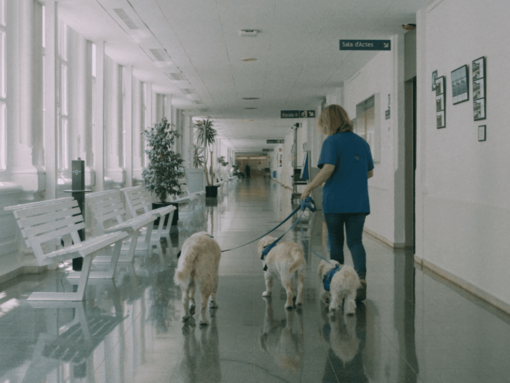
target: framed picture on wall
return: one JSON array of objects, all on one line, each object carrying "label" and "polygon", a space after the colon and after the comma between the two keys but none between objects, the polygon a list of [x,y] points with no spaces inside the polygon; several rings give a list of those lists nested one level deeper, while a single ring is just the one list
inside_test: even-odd
[{"label": "framed picture on wall", "polygon": [[451,72],[452,92],[452,100],[454,105],[464,102],[469,100],[469,89],[468,68],[467,64]]},{"label": "framed picture on wall", "polygon": [[482,126],[478,126],[478,141],[486,141],[486,125],[480,125]]},{"label": "framed picture on wall", "polygon": [[477,59],[472,62],[473,71],[472,75],[473,87],[473,116],[475,121],[480,120],[486,119],[486,62],[485,57],[480,57],[482,58]]},{"label": "framed picture on wall", "polygon": [[436,79],[436,85],[435,89],[436,93],[436,126],[438,129],[446,127],[446,102],[445,83],[446,81],[444,76],[441,76]]},{"label": "framed picture on wall", "polygon": [[438,71],[436,70],[432,72],[432,91],[434,91],[436,86],[436,80],[438,76]]}]

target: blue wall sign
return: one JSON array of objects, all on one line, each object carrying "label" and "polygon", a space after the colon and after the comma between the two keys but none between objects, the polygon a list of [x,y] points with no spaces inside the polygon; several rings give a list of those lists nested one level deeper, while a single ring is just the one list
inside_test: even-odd
[{"label": "blue wall sign", "polygon": [[391,40],[340,40],[340,50],[359,50],[380,51],[391,51]]}]

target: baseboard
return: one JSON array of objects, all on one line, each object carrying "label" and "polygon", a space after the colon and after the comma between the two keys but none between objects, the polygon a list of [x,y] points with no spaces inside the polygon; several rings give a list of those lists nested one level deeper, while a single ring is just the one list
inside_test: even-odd
[{"label": "baseboard", "polygon": [[[477,287],[463,279],[459,277],[424,259],[418,258],[421,262],[423,268],[427,269],[443,278],[466,291],[472,295],[486,302],[490,305],[506,313],[506,314],[510,314],[510,304],[502,301],[498,298],[487,292]],[[416,256],[415,259],[416,262]]]},{"label": "baseboard", "polygon": [[405,244],[404,243],[394,242],[391,241],[385,237],[365,227],[363,232],[365,232],[374,238],[393,248],[405,248]]}]

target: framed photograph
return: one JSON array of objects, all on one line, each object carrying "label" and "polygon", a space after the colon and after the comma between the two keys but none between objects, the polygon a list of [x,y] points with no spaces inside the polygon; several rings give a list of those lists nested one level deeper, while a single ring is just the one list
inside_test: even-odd
[{"label": "framed photograph", "polygon": [[464,102],[469,100],[469,86],[468,71],[468,67],[469,66],[465,65],[451,72],[452,92],[452,100],[454,105]]},{"label": "framed photograph", "polygon": [[481,78],[485,78],[485,57],[480,57],[482,58],[477,59],[472,62],[473,74],[473,80],[476,80]]},{"label": "framed photograph", "polygon": [[441,128],[445,128],[445,111],[441,111],[436,113],[436,125],[438,129]]},{"label": "framed photograph", "polygon": [[437,129],[444,128],[446,127],[446,99],[445,86],[446,80],[444,76],[439,76],[441,77],[436,78],[435,84],[436,100],[436,125]]},{"label": "framed photograph", "polygon": [[444,104],[445,106],[444,99],[444,94],[441,94],[443,95],[436,96],[436,112],[439,112],[444,110]]},{"label": "framed photograph", "polygon": [[473,81],[473,98],[474,100],[482,98],[485,98],[485,81],[484,77],[479,79]]},{"label": "framed photograph", "polygon": [[478,127],[478,141],[486,141],[486,125],[481,125],[479,126]]},{"label": "framed photograph", "polygon": [[472,62],[473,74],[472,72],[473,90],[473,108],[474,114],[474,121],[486,119],[486,61],[485,57],[480,57],[482,58],[477,59]]},{"label": "framed photograph", "polygon": [[445,80],[444,76],[443,76],[436,78],[436,87],[435,85],[436,96],[445,93],[444,90],[444,86]]},{"label": "framed photograph", "polygon": [[436,80],[438,76],[438,71],[436,70],[432,72],[432,90],[433,92],[436,88]]},{"label": "framed photograph", "polygon": [[475,121],[482,120],[486,118],[486,111],[485,100],[486,99],[482,98],[480,99],[474,100],[474,119]]}]

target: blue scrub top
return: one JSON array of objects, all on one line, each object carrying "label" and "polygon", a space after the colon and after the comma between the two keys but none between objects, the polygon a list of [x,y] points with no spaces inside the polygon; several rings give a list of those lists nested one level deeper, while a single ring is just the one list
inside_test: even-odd
[{"label": "blue scrub top", "polygon": [[324,164],[330,164],[335,166],[334,172],[326,182],[323,191],[323,211],[325,214],[332,213],[370,213],[370,209],[368,191],[368,182],[367,173],[374,168],[373,160],[368,143],[356,134],[352,132],[340,132],[328,137],[327,137],[323,144],[318,166],[321,170]]}]

